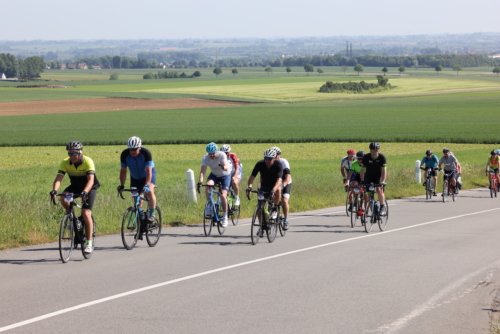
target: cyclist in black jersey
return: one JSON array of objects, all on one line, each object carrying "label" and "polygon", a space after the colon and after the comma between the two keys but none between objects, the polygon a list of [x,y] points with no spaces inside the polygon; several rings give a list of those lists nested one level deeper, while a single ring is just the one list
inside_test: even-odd
[{"label": "cyclist in black jersey", "polygon": [[[50,193],[51,198],[54,199],[66,172],[69,176],[71,185],[64,189],[64,193],[80,194],[84,203],[82,206],[82,214],[85,225],[86,238],[87,242],[85,246],[84,252],[88,254],[93,253],[92,237],[93,229],[93,225],[91,216],[91,212],[96,195],[96,191],[100,186],[99,182],[95,174],[95,167],[92,159],[82,154],[83,145],[77,141],[73,141],[68,143],[66,147],[69,157],[63,160],[60,165],[58,173],[53,183],[53,189]],[[64,201],[63,195],[60,199],[64,208],[68,211],[69,204]]]},{"label": "cyclist in black jersey", "polygon": [[[370,152],[363,157],[362,163],[362,167],[360,173],[361,182],[368,185],[371,183],[375,184],[377,195],[378,193],[378,199],[381,205],[380,210],[380,214],[381,216],[385,215],[386,210],[385,205],[385,196],[381,184],[385,182],[387,174],[386,167],[386,156],[379,152],[380,148],[380,144],[376,142],[372,142],[369,146]],[[368,202],[368,195],[365,191],[365,206]]]}]

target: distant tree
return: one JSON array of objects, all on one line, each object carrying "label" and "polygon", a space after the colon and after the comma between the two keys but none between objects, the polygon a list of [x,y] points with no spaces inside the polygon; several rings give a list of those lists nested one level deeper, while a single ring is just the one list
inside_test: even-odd
[{"label": "distant tree", "polygon": [[308,77],[309,73],[314,71],[314,66],[311,64],[305,64],[304,67],[304,69],[307,74]]},{"label": "distant tree", "polygon": [[405,70],[407,68],[404,66],[400,66],[398,69],[399,73],[400,71],[400,77],[401,75]]},{"label": "distant tree", "polygon": [[354,71],[358,72],[358,76],[359,75],[361,74],[359,73],[364,71],[364,66],[360,64],[358,64],[354,67]]},{"label": "distant tree", "polygon": [[222,69],[220,67],[216,67],[213,71],[214,74],[216,74],[216,77],[217,79],[218,75],[222,73]]},{"label": "distant tree", "polygon": [[286,70],[286,71],[288,74],[288,76],[291,71],[292,73],[292,71],[291,67],[287,67]]},{"label": "distant tree", "polygon": [[154,74],[150,72],[147,73],[143,75],[143,79],[152,79],[154,78]]},{"label": "distant tree", "polygon": [[238,71],[235,67],[234,69],[233,67],[232,72],[234,78],[235,76],[238,72]]},{"label": "distant tree", "polygon": [[387,67],[384,67],[382,70],[382,72],[384,73],[384,77],[388,71]]},{"label": "distant tree", "polygon": [[193,77],[197,78],[201,76],[201,72],[200,71],[196,71],[193,73]]},{"label": "distant tree", "polygon": [[265,73],[266,71],[269,77],[269,74],[273,72],[273,71],[272,67],[268,66],[265,68]]},{"label": "distant tree", "polygon": [[456,71],[458,76],[458,72],[462,70],[462,66],[458,64],[453,67],[453,71]]},{"label": "distant tree", "polygon": [[498,66],[496,66],[495,68],[494,66],[493,73],[496,73],[497,75],[497,77],[500,72],[500,67]]},{"label": "distant tree", "polygon": [[[30,79],[39,77],[42,72],[44,71],[45,67],[45,63],[41,57],[37,56],[33,56],[25,59],[18,59],[19,67],[19,73],[17,73],[18,77],[25,79]],[[17,66],[17,62],[12,65]]]},{"label": "distant tree", "polygon": [[324,70],[321,68],[317,68],[318,75],[322,74],[323,72],[324,74]]},{"label": "distant tree", "polygon": [[419,64],[418,59],[414,59],[412,62],[412,63],[416,70],[417,69],[418,71],[418,66]]},{"label": "distant tree", "polygon": [[435,68],[435,72],[436,70],[438,76],[439,72],[443,70],[443,67],[441,65],[437,65]]},{"label": "distant tree", "polygon": [[112,64],[113,68],[118,69],[122,68],[121,67],[122,60],[120,56],[114,56],[112,59]]},{"label": "distant tree", "polygon": [[115,71],[115,73],[113,73],[110,75],[110,79],[108,80],[118,80],[118,75]]},{"label": "distant tree", "polygon": [[343,65],[342,68],[343,73],[344,71],[344,76],[346,71],[347,71],[348,67],[347,65]]},{"label": "distant tree", "polygon": [[188,65],[192,67],[193,67],[197,66],[197,64],[196,60],[193,59],[189,61]]}]

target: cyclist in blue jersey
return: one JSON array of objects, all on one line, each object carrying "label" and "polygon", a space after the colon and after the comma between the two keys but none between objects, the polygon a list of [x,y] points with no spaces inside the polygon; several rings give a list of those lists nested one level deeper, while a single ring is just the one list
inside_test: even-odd
[{"label": "cyclist in blue jersey", "polygon": [[148,221],[155,221],[155,215],[156,199],[154,191],[156,184],[156,169],[153,161],[151,152],[146,148],[142,146],[141,138],[135,136],[128,139],[127,144],[128,148],[123,151],[120,158],[121,162],[120,179],[120,186],[117,188],[120,193],[124,189],[124,185],[127,175],[127,166],[130,171],[130,187],[136,187],[139,193],[145,193],[145,196],[148,200]]},{"label": "cyclist in blue jersey", "polygon": [[[426,156],[422,159],[420,166],[422,168],[425,163],[427,169],[427,167],[431,167],[433,171],[430,171],[431,176],[433,177],[434,185],[433,190],[434,188],[433,196],[437,196],[436,191],[438,183],[436,170],[438,169],[437,166],[439,162],[438,158],[435,156],[431,150],[427,150],[426,152]],[[426,182],[424,180],[423,185],[426,186]],[[425,176],[427,179],[427,174]]]}]

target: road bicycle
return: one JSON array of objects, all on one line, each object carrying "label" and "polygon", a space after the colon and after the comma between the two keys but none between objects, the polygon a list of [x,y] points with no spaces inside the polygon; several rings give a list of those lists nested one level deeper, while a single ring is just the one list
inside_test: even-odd
[{"label": "road bicycle", "polygon": [[[364,222],[365,231],[368,233],[372,230],[372,224],[378,224],[380,231],[384,231],[387,225],[388,220],[389,216],[389,209],[388,204],[386,199],[385,202],[385,215],[380,215],[380,202],[374,200],[375,190],[375,185],[372,183],[367,186],[367,193],[369,194],[369,198],[365,212],[361,222]],[[383,183],[379,185],[382,187],[382,191],[384,191],[387,184]]]},{"label": "road bicycle", "polygon": [[132,187],[129,189],[123,189],[119,194],[122,199],[126,199],[122,196],[122,192],[130,192],[134,205],[126,209],[123,215],[121,230],[121,236],[124,247],[128,250],[132,250],[136,245],[138,240],[142,240],[142,236],[145,232],[147,242],[150,247],[154,247],[158,242],[161,235],[162,223],[162,216],[160,208],[156,205],[155,210],[155,217],[154,221],[149,221],[146,213],[141,206],[141,201],[150,201],[146,198],[141,196],[136,187]]},{"label": "road bicycle", "polygon": [[451,195],[453,201],[457,200],[456,199],[456,195],[458,194],[458,187],[452,185],[450,180],[453,173],[454,172],[448,173],[444,171],[442,171],[443,175],[444,175],[443,186],[443,193],[442,195],[443,199],[443,203],[445,203]]},{"label": "road bicycle", "polygon": [[[358,219],[362,218],[363,214],[362,212],[363,204],[363,192],[362,192],[360,187],[356,186],[354,187],[350,186],[348,190],[353,192],[353,196],[352,207],[350,218],[351,222],[351,226],[353,229],[356,225]],[[364,224],[363,221],[362,224]]]},{"label": "road bicycle", "polygon": [[[222,226],[223,216],[223,209],[221,203],[221,190],[222,186],[220,182],[214,186],[205,184],[200,186],[208,187],[209,198],[206,203],[203,214],[203,222],[205,236],[210,236],[213,226],[217,226],[220,235],[224,234],[226,228]],[[198,188],[198,193],[200,193],[200,188]],[[218,191],[214,190],[216,187]],[[239,218],[239,212],[238,215]]]},{"label": "road bicycle", "polygon": [[228,192],[227,198],[228,200],[228,217],[230,217],[232,222],[234,226],[238,225],[240,216],[240,205],[235,205],[236,201],[236,194],[235,196],[234,188],[231,186]]},{"label": "road bicycle", "polygon": [[489,184],[490,194],[491,198],[496,197],[497,197],[497,193],[500,189],[499,190],[499,185],[497,180],[497,176],[495,172],[496,171],[490,170],[489,173]]},{"label": "road bicycle", "polygon": [[346,192],[346,207],[345,205],[346,210],[346,214],[349,218],[351,212],[349,210],[349,204],[350,206],[349,198],[352,192],[352,190],[345,182],[347,181],[344,181],[344,188]]},{"label": "road bicycle", "polygon": [[[84,251],[86,244],[86,236],[85,225],[82,216],[76,217],[74,210],[74,206],[75,206],[81,209],[82,207],[73,200],[82,196],[79,194],[68,193],[64,194],[57,194],[54,196],[64,197],[64,201],[70,204],[60,223],[59,240],[59,251],[61,260],[63,263],[67,263],[71,256],[73,248],[77,249],[80,243],[82,253],[85,259],[90,259],[93,253],[85,253]],[[92,242],[92,246],[95,247],[95,238],[96,228],[95,219],[91,213],[92,225],[93,223]],[[56,204],[55,199],[53,197],[52,201],[55,206]]]},{"label": "road bicycle", "polygon": [[[431,167],[427,167],[425,168],[421,167],[420,169],[424,170],[426,173],[425,187],[426,191],[426,200],[431,199],[435,190],[431,173],[433,169],[433,168]],[[436,169],[434,169],[434,170],[438,170]]]},{"label": "road bicycle", "polygon": [[247,193],[247,197],[250,201],[250,193],[257,193],[257,197],[258,201],[252,218],[251,227],[251,240],[253,245],[257,245],[265,230],[269,243],[272,243],[276,238],[278,226],[280,226],[280,232],[283,236],[287,233],[284,229],[284,223],[282,219],[282,215],[280,214],[281,206],[281,202],[278,206],[274,206],[274,202],[270,195],[272,192],[255,191],[251,191]]}]

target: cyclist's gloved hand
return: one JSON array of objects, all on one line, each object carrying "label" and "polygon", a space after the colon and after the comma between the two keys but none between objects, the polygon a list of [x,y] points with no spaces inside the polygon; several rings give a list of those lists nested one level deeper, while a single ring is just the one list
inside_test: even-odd
[{"label": "cyclist's gloved hand", "polygon": [[150,190],[149,185],[145,185],[143,188],[143,191],[146,193],[150,193]]},{"label": "cyclist's gloved hand", "polygon": [[273,190],[271,192],[271,198],[274,198],[276,194],[276,192],[277,191]]},{"label": "cyclist's gloved hand", "polygon": [[82,191],[80,195],[83,200],[86,200],[88,196],[88,193],[84,191]]},{"label": "cyclist's gloved hand", "polygon": [[251,191],[252,191],[252,187],[248,187],[246,190],[246,194],[249,195],[250,195]]},{"label": "cyclist's gloved hand", "polygon": [[50,197],[53,198],[55,198],[55,196],[57,193],[57,191],[56,190],[52,190],[50,193]]},{"label": "cyclist's gloved hand", "polygon": [[124,186],[123,185],[119,185],[117,188],[118,193],[119,192],[122,192],[124,188]]}]

